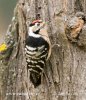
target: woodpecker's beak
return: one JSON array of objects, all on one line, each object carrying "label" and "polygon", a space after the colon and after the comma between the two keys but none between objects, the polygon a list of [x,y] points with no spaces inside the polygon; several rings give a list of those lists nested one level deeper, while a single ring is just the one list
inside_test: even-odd
[{"label": "woodpecker's beak", "polygon": [[45,22],[41,22],[43,23],[40,23],[39,29],[44,28],[45,24]]}]

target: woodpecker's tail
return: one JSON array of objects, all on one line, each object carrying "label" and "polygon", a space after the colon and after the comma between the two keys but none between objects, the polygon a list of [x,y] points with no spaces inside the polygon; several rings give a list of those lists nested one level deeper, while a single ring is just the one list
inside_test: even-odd
[{"label": "woodpecker's tail", "polygon": [[33,84],[35,88],[41,84],[41,75],[35,72],[30,72],[30,80]]}]

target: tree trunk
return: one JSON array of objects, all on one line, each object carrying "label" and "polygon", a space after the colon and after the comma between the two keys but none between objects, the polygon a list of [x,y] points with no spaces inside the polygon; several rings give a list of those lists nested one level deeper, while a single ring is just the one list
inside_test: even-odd
[{"label": "tree trunk", "polygon": [[[10,57],[5,57],[7,58],[3,61],[6,62],[3,64],[2,60],[0,63],[1,66],[0,71],[0,100],[85,100],[86,98],[86,93],[85,95],[86,89],[86,83],[85,85],[86,79],[86,52],[82,49],[81,49],[75,44],[70,43],[67,38],[65,32],[65,25],[67,20],[67,16],[71,15],[78,11],[83,11],[85,14],[86,10],[86,1],[84,0],[19,0],[19,1],[14,11],[14,16],[11,25],[13,26],[12,27],[11,31],[15,42],[12,48],[11,49],[12,53],[11,51]],[[52,53],[50,58],[46,65],[45,72],[45,76],[42,76],[42,83],[39,87],[35,88],[34,88],[32,84],[29,80],[29,76],[27,72],[24,51],[24,43],[26,36],[28,28],[29,23],[35,19],[40,19],[44,20],[47,24],[49,37],[51,41],[52,47]]]}]

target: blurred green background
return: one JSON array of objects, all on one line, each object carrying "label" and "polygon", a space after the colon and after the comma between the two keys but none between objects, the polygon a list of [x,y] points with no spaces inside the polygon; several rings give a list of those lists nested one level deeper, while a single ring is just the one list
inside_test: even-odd
[{"label": "blurred green background", "polygon": [[11,21],[13,14],[14,9],[16,5],[16,2],[19,0],[0,0],[0,44],[3,40],[3,38],[5,34],[9,24],[11,23]]}]

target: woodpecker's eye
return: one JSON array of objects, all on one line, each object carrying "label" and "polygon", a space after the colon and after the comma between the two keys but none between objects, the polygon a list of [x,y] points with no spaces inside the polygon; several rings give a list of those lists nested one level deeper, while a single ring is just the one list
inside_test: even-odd
[{"label": "woodpecker's eye", "polygon": [[41,24],[39,23],[36,25],[39,26]]},{"label": "woodpecker's eye", "polygon": [[40,23],[37,23],[34,25],[39,26],[40,26]]}]

